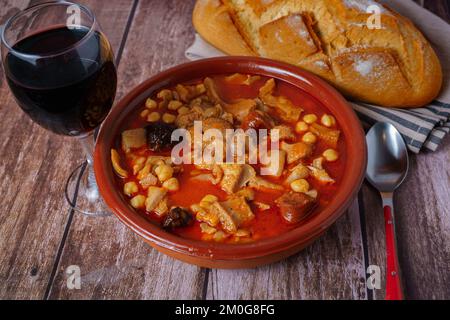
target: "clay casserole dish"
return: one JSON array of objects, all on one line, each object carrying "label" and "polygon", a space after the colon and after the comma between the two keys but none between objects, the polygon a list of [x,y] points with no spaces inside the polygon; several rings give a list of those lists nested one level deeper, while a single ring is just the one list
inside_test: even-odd
[{"label": "clay casserole dish", "polygon": [[[104,122],[100,130],[94,155],[94,169],[100,192],[106,203],[120,220],[153,247],[170,256],[183,261],[205,267],[216,268],[248,268],[270,263],[283,259],[303,249],[327,230],[347,209],[359,190],[364,177],[367,159],[364,132],[356,115],[344,98],[333,88],[315,76],[294,66],[266,59],[251,57],[220,57],[182,64],[158,74],[147,80],[127,94],[113,109]],[[141,106],[145,99],[162,88],[211,75],[238,73],[260,75],[287,82],[317,99],[334,115],[340,125],[346,144],[347,159],[344,177],[339,190],[326,208],[302,225],[282,235],[245,244],[233,244],[215,243],[186,239],[167,232],[135,211],[124,198],[115,181],[110,159],[110,151],[123,123],[129,114]]]}]

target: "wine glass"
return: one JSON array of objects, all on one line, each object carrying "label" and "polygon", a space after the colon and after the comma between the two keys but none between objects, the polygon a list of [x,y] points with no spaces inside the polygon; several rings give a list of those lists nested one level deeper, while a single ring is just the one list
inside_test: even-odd
[{"label": "wine glass", "polygon": [[[95,129],[102,123],[112,106],[116,92],[117,80],[113,51],[97,20],[91,10],[84,6],[64,1],[37,4],[16,14],[7,21],[2,31],[1,52],[2,61],[7,82],[19,106],[35,122],[54,133],[78,138],[86,154],[86,161],[71,174],[66,184],[66,199],[75,210],[90,215],[108,215],[109,211],[99,194],[92,167],[92,155]],[[77,203],[70,197],[78,193]]]}]

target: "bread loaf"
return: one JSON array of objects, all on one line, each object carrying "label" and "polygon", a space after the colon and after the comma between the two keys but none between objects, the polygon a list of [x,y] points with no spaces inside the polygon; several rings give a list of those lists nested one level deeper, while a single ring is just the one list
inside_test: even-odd
[{"label": "bread loaf", "polygon": [[[219,49],[230,55],[255,55],[291,63],[318,75],[336,87],[344,94],[353,99],[388,107],[414,107],[426,105],[437,96],[442,85],[442,71],[439,60],[431,46],[422,34],[409,20],[390,9],[372,0],[198,0],[193,13],[193,23],[198,33],[207,41]],[[373,18],[373,14],[365,12],[369,6],[376,4],[381,10],[381,28],[369,29],[368,21]]]}]

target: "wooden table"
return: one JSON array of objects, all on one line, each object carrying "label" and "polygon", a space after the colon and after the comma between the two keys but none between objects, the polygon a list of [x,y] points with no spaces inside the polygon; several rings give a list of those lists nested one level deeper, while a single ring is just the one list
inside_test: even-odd
[{"label": "wooden table", "polygon": [[[319,240],[302,252],[282,262],[252,270],[225,271],[204,269],[179,262],[165,256],[150,248],[113,216],[105,218],[89,218],[71,211],[63,198],[64,183],[69,174],[82,160],[82,152],[75,139],[53,135],[36,125],[17,107],[2,74],[0,84],[1,161],[0,206],[0,298],[49,299],[294,299],[382,299],[384,295],[384,280],[380,290],[371,291],[366,288],[366,271],[369,265],[379,265],[384,279],[385,252],[383,219],[379,195],[366,183],[348,212]],[[398,192],[396,199],[399,254],[407,297],[414,299],[450,299],[450,139],[446,139],[443,147],[437,153],[412,156],[410,175]],[[119,83],[118,98],[145,79],[171,66],[185,61],[184,52],[193,39],[194,31],[190,21],[194,1],[176,0],[167,1],[157,0],[83,0],[95,12],[115,50],[118,64]],[[0,24],[4,24],[6,18],[37,1],[21,0],[2,0],[0,8]],[[418,2],[450,22],[449,0]],[[81,289],[68,289],[66,269],[72,265],[80,266],[82,278]]]}]

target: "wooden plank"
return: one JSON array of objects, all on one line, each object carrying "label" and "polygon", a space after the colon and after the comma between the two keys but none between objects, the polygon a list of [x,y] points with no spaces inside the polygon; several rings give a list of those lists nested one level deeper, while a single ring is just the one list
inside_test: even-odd
[{"label": "wooden plank", "polygon": [[424,7],[433,12],[449,23],[450,23],[450,2],[447,0],[425,0],[424,3]]},{"label": "wooden plank", "polygon": [[[81,150],[74,139],[58,136],[46,131],[33,123],[16,105],[4,79],[0,74],[0,124],[2,128],[0,135],[0,143],[3,154],[0,169],[3,174],[0,184],[0,194],[5,195],[0,198],[0,204],[4,212],[0,217],[0,298],[7,299],[19,298],[36,299],[44,297],[70,211],[63,195],[65,182],[69,174],[82,158]],[[106,33],[110,35],[114,46],[118,47],[131,5],[124,0],[111,0],[105,8],[99,1],[83,1],[90,4],[100,21],[104,22]],[[6,17],[27,6],[29,1],[3,1],[0,10],[2,24]]]},{"label": "wooden plank", "polygon": [[[406,295],[409,299],[450,299],[450,293],[450,258],[450,211],[449,207],[450,179],[448,168],[450,160],[450,138],[447,138],[439,151],[434,153],[424,153],[417,156],[411,155],[411,164],[408,178],[396,193],[395,198],[395,213],[400,264],[402,269]],[[368,247],[368,256],[369,264],[380,266],[382,273],[382,283],[381,290],[375,290],[374,299],[383,299],[385,290],[385,238],[383,212],[378,192],[365,183],[362,190],[363,194],[362,200],[365,213]],[[431,9],[448,21],[450,17],[448,13],[448,1],[424,1],[425,7]]]},{"label": "wooden plank", "polygon": [[300,253],[284,261],[252,270],[231,271],[227,270],[211,270],[208,283],[207,299],[348,299],[366,299],[365,271],[363,257],[358,204],[356,199],[350,210],[329,229],[324,236]]},{"label": "wooden plank", "polygon": [[[197,299],[202,297],[205,272],[200,268],[179,262],[165,256],[152,249],[123,225],[114,217],[93,219],[75,215],[51,292],[50,298],[55,299],[65,298],[110,299]],[[150,76],[170,66],[184,61],[184,51],[193,39],[193,31],[190,20],[194,1],[153,1],[139,1],[119,67],[119,97],[127,92],[133,87]],[[82,280],[81,290],[69,290],[66,285],[66,276],[64,272],[69,265],[80,265]]]}]

